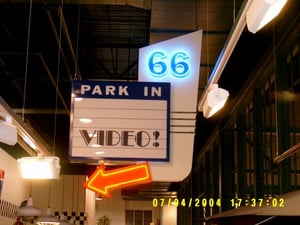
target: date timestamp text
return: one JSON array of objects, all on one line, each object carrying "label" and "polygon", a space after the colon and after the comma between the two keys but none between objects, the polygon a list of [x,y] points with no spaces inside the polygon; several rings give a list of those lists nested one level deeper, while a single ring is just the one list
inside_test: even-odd
[{"label": "date timestamp text", "polygon": [[174,207],[204,207],[202,208],[209,207],[211,208],[216,207],[221,207],[221,201],[220,199],[206,198],[185,198],[181,199],[175,198],[153,198],[152,203],[153,207],[176,206]]},{"label": "date timestamp text", "polygon": [[231,206],[235,208],[243,206],[260,207],[284,207],[285,205],[285,199],[280,197],[281,198],[272,198],[268,199],[260,198],[252,198],[248,199],[236,198],[231,199]]}]

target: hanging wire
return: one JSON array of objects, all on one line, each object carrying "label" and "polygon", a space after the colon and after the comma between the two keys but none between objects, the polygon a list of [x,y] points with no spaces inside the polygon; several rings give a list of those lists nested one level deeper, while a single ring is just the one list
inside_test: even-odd
[{"label": "hanging wire", "polygon": [[73,183],[72,188],[71,202],[72,206],[72,214],[74,211],[74,192],[75,182],[74,184],[75,180],[74,182],[74,176],[72,176]]},{"label": "hanging wire", "polygon": [[64,199],[65,185],[65,179],[63,176],[62,181],[62,201],[61,205],[62,204],[61,210],[63,213],[64,207]]},{"label": "hanging wire", "polygon": [[207,80],[209,80],[210,74],[210,70],[209,55],[209,36],[208,38],[209,34],[209,21],[208,23],[209,18],[208,14],[209,14],[208,0],[206,0],[206,38],[207,36],[206,41],[206,49],[207,65]]},{"label": "hanging wire", "polygon": [[77,31],[76,46],[75,61],[75,67],[74,80],[77,80],[77,76],[78,64],[77,66],[78,62],[78,53],[79,49],[78,51],[79,41],[80,28],[81,10],[81,0],[79,2],[78,16]]},{"label": "hanging wire", "polygon": [[77,178],[77,196],[76,194],[77,198],[77,202],[76,205],[77,203],[76,209],[78,214],[79,210],[79,194],[80,180],[78,175]]},{"label": "hanging wire", "polygon": [[61,48],[62,30],[62,22],[63,4],[63,0],[62,0],[61,5],[60,17],[59,34],[58,48],[57,61],[57,70],[56,85],[55,89],[56,93],[55,98],[55,111],[54,122],[53,141],[53,147],[52,151],[53,155],[55,155],[56,145],[57,124],[57,120],[58,102],[59,82],[60,74],[60,70],[61,52]]},{"label": "hanging wire", "polygon": [[66,215],[64,213],[64,204],[65,200],[64,196],[65,188],[65,177],[62,177],[62,198],[61,198],[62,200],[61,205],[60,220],[60,225],[68,225],[70,224],[68,220],[66,219],[65,218]]},{"label": "hanging wire", "polygon": [[25,68],[24,83],[23,101],[22,111],[22,115],[21,119],[24,123],[25,108],[26,102],[27,84],[28,70],[29,54],[30,40],[31,26],[32,8],[32,0],[30,0],[29,13],[28,26],[27,35],[27,39],[26,56]]},{"label": "hanging wire", "polygon": [[32,180],[30,180],[29,185],[29,197],[32,197]]},{"label": "hanging wire", "polygon": [[198,21],[198,0],[195,0],[195,22],[196,30],[200,29],[197,27],[199,26]]},{"label": "hanging wire", "polygon": [[233,25],[235,23],[236,19],[236,4],[235,0],[233,0]]},{"label": "hanging wire", "polygon": [[275,83],[274,88],[276,89],[274,90],[275,96],[275,123],[276,141],[276,156],[280,155],[279,154],[279,145],[278,128],[278,105],[277,100],[278,102],[277,93],[277,80],[276,69],[277,71],[276,62],[276,48],[275,37],[275,33],[274,22],[273,24],[272,36],[273,54],[273,67],[275,79],[274,81]]},{"label": "hanging wire", "polygon": [[49,187],[48,191],[49,189],[48,196],[48,208],[50,208],[51,192],[51,183],[49,180]]}]

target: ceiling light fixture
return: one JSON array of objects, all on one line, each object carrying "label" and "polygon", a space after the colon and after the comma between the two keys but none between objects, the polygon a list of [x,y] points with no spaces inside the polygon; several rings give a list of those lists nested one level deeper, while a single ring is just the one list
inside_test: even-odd
[{"label": "ceiling light fixture", "polygon": [[59,177],[60,169],[60,159],[57,157],[45,156],[40,156],[36,157],[23,157],[17,160],[21,173],[22,178],[27,179],[56,179]]},{"label": "ceiling light fixture", "polygon": [[41,215],[42,213],[40,209],[36,207],[33,206],[33,202],[32,197],[29,197],[27,201],[26,200],[26,205],[20,207],[18,212],[18,216],[23,218],[27,218],[24,220],[31,218],[37,217]]},{"label": "ceiling light fixture", "polygon": [[15,145],[17,142],[17,131],[16,126],[12,124],[12,117],[9,115],[5,113],[0,111],[0,142],[10,145]]},{"label": "ceiling light fixture", "polygon": [[51,210],[49,206],[46,211],[46,214],[44,216],[40,217],[36,223],[36,224],[41,225],[59,225],[60,223],[60,222],[55,216],[51,215]]},{"label": "ceiling light fixture", "polygon": [[288,1],[286,0],[253,0],[247,12],[246,13],[246,21],[248,29],[250,32],[255,33],[264,26],[277,16],[286,3]]},{"label": "ceiling light fixture", "polygon": [[7,144],[12,144],[15,142],[15,138],[17,139],[17,143],[30,155],[36,156],[37,154],[50,155],[49,151],[48,151],[44,142],[40,139],[39,135],[27,126],[15,113],[0,95],[0,142],[7,142]]},{"label": "ceiling light fixture", "polygon": [[228,99],[229,93],[227,90],[223,89],[218,87],[218,84],[213,84],[211,85],[211,89],[208,93],[205,101],[203,107],[203,114],[205,118],[209,118],[223,107],[227,99]]},{"label": "ceiling light fixture", "polygon": [[205,101],[206,101],[208,93],[211,89],[211,85],[218,83],[218,82],[229,59],[240,37],[243,32],[246,25],[246,13],[250,6],[251,2],[250,0],[248,1],[244,1],[244,2],[239,13],[238,14],[237,19],[235,19],[233,25],[226,41],[216,61],[212,71],[210,75],[206,86],[203,91],[199,100],[198,107],[198,112],[203,111],[203,106]]}]

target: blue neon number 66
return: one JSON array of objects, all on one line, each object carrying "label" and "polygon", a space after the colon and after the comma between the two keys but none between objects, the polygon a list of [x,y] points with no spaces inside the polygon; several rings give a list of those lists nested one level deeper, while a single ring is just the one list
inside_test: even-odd
[{"label": "blue neon number 66", "polygon": [[152,75],[156,77],[162,77],[166,75],[168,70],[168,65],[172,74],[176,77],[184,77],[188,75],[190,71],[190,66],[188,62],[189,57],[187,53],[180,51],[177,52],[173,54],[172,55],[170,59],[166,53],[162,51],[157,51],[153,53],[152,53],[149,58],[148,67]]}]

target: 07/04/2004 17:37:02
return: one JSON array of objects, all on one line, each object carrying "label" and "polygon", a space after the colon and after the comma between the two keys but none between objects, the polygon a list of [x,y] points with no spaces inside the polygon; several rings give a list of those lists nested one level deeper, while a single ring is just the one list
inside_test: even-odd
[{"label": "07/04/2004 17:37:02", "polygon": [[[173,206],[178,207],[204,207],[202,208],[209,207],[211,208],[216,207],[221,207],[221,200],[220,198],[216,199],[210,198],[184,198],[180,199],[176,198],[153,198],[152,201],[152,206],[155,207]],[[260,198],[252,198],[248,199],[236,198],[231,198],[230,201],[232,208],[236,208],[244,206],[259,207],[284,207],[285,205],[285,199],[283,198],[266,198],[268,199]]]}]

